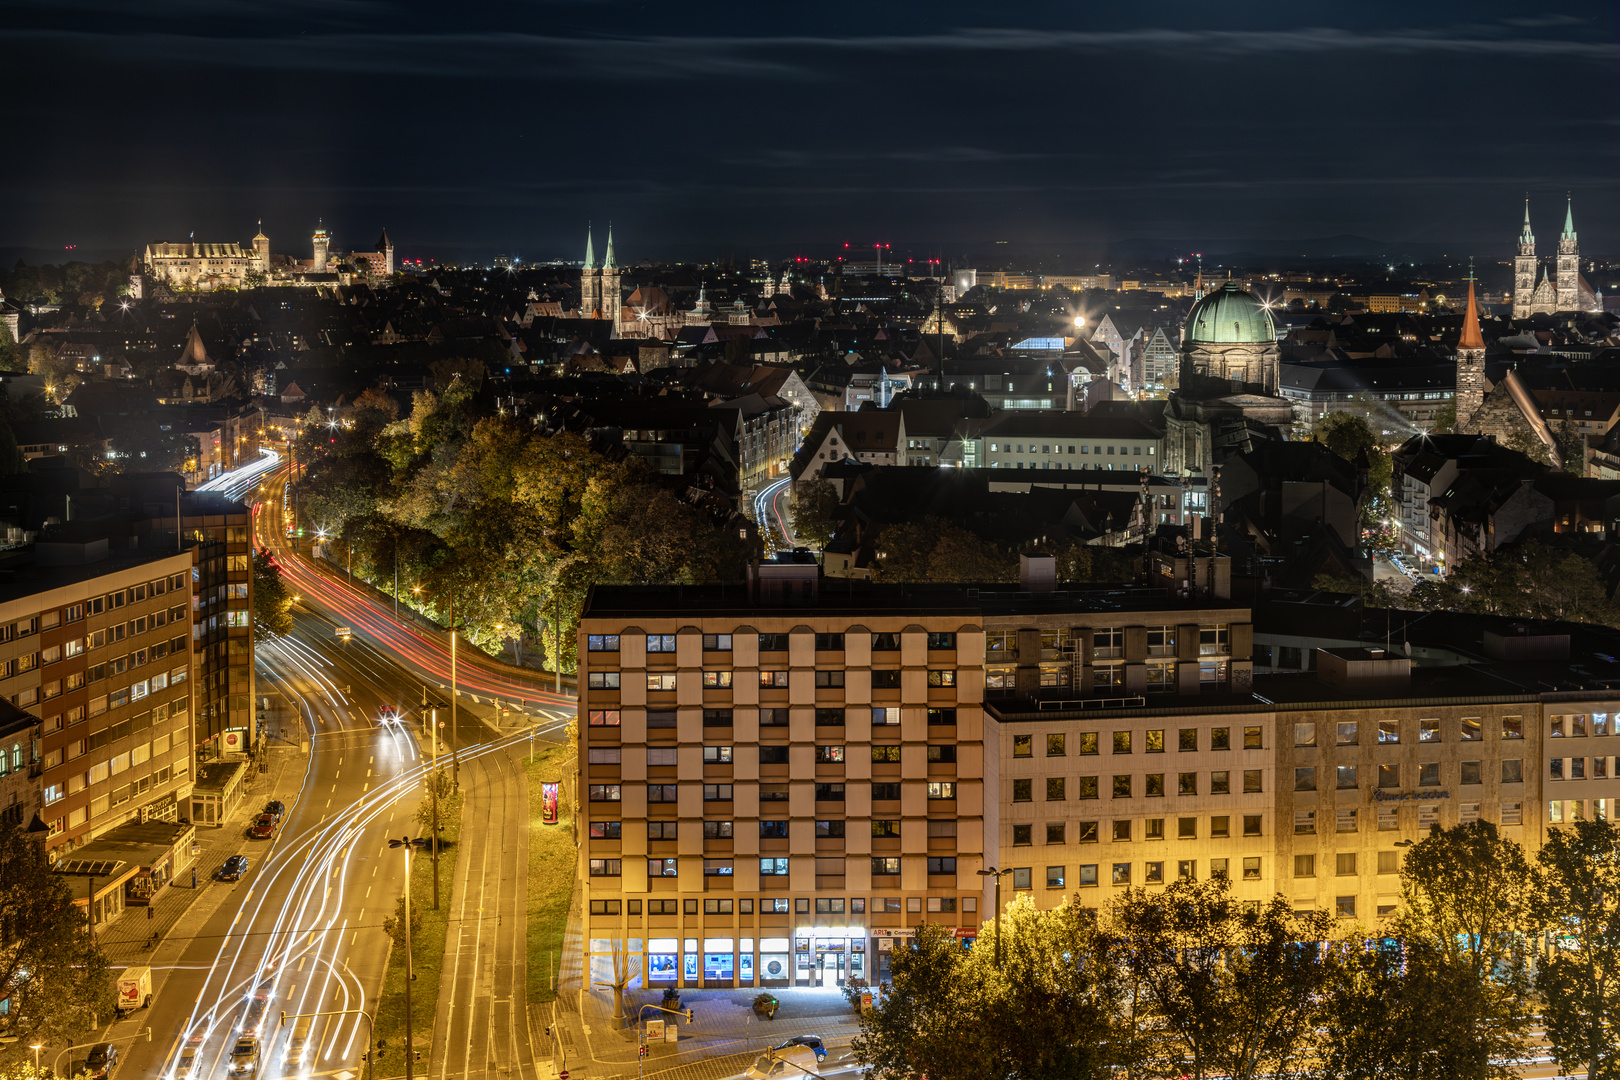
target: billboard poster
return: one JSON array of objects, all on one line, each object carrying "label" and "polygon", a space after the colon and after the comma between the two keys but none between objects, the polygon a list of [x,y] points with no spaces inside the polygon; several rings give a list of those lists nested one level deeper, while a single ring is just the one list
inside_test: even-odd
[{"label": "billboard poster", "polygon": [[542,819],[544,825],[556,825],[559,821],[559,782],[542,782]]}]

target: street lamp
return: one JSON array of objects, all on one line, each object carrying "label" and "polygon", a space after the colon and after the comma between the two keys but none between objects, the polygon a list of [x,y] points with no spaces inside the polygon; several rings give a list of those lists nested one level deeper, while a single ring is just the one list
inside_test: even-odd
[{"label": "street lamp", "polygon": [[419,838],[402,837],[388,840],[389,848],[403,849],[405,853],[406,873],[404,900],[405,964],[406,968],[404,997],[406,1017],[405,1030],[405,1080],[413,1080],[414,1075],[411,988],[411,984],[414,977],[412,952],[410,904],[411,884],[411,850],[413,846],[423,846],[425,842]]},{"label": "street lamp", "polygon": [[995,898],[996,958],[996,964],[999,970],[1002,965],[1003,949],[1001,919],[1002,914],[1001,895],[1001,879],[1011,872],[1011,868],[1000,869],[992,868],[977,870],[978,876],[995,877]]},{"label": "street lamp", "polygon": [[40,1071],[40,1053],[44,1047],[44,1044],[34,1044],[29,1047],[34,1052],[34,1062],[36,1074]]}]

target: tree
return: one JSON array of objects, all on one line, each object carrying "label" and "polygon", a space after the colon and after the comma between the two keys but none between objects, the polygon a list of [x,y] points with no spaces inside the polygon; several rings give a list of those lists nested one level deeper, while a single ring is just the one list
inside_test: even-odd
[{"label": "tree", "polygon": [[[996,924],[986,924],[970,951],[939,925],[923,924],[914,938],[899,944],[891,960],[891,984],[863,1015],[853,1050],[879,1080],[927,1075],[938,1080],[1087,1080],[1114,1075],[1117,1067],[1126,1065],[1119,1034],[1124,998],[1118,971],[1111,966],[1111,952],[1087,908],[1068,903],[1041,912],[1026,895],[1011,903],[1001,922],[1004,968],[996,965]],[[864,987],[850,986],[845,993],[856,1004]]]},{"label": "tree", "polygon": [[1361,576],[1343,576],[1321,573],[1312,580],[1311,587],[1318,590],[1362,595],[1364,606],[1379,608],[1399,607],[1399,597],[1387,581],[1370,582]]},{"label": "tree", "polygon": [[255,550],[252,556],[255,631],[260,640],[267,641],[290,634],[294,626],[291,615],[292,598],[285,585],[279,568],[262,552]]},{"label": "tree", "polygon": [[1432,434],[1449,434],[1455,431],[1457,420],[1456,402],[1452,401],[1443,405],[1436,411],[1433,423]]},{"label": "tree", "polygon": [[1378,435],[1363,416],[1348,412],[1333,412],[1322,418],[1313,429],[1313,436],[1337,456],[1353,464],[1366,466],[1371,497],[1366,508],[1371,513],[1374,502],[1381,504],[1388,499],[1393,465]]},{"label": "tree", "polygon": [[822,478],[798,481],[792,485],[792,508],[793,532],[796,539],[810,547],[824,550],[830,542],[837,529],[840,504],[837,490],[831,482]]},{"label": "tree", "polygon": [[1322,1075],[1351,1080],[1451,1080],[1454,1061],[1470,1052],[1470,1034],[1458,1025],[1436,1024],[1434,1018],[1462,987],[1459,969],[1444,962],[1432,944],[1424,939],[1388,938],[1372,942],[1352,940],[1339,945],[1323,1001],[1325,1013],[1333,1019],[1323,1029],[1319,1047]]},{"label": "tree", "polygon": [[1180,880],[1157,892],[1134,888],[1111,906],[1110,930],[1129,952],[1125,961],[1139,987],[1138,1008],[1146,1011],[1164,1036],[1155,1053],[1158,1076],[1184,1071],[1195,1080],[1214,1074],[1238,1080],[1294,1075],[1317,1040],[1321,995],[1329,983],[1330,964],[1316,943],[1330,937],[1334,919],[1326,912],[1295,913],[1281,896],[1248,909],[1234,898],[1225,876],[1206,882]]},{"label": "tree", "polygon": [[1015,558],[974,533],[943,518],[928,517],[918,521],[885,526],[877,541],[876,576],[878,580],[911,583],[984,583],[1011,581],[1017,565]]},{"label": "tree", "polygon": [[[397,900],[394,914],[384,918],[382,926],[396,948],[403,950],[406,946],[405,917],[407,898],[402,894]],[[409,926],[411,937],[413,941],[420,933],[424,917],[421,905],[411,905]],[[411,885],[407,881],[407,889]]]},{"label": "tree", "polygon": [[0,1063],[13,1065],[29,1055],[28,1044],[43,1042],[64,1045],[73,1041],[72,1036],[109,1017],[114,1006],[114,988],[105,957],[86,931],[86,914],[74,904],[66,878],[50,870],[41,847],[15,827],[0,828],[0,926],[6,930],[0,941],[0,995],[9,995],[10,1007],[0,1018]]},{"label": "tree", "polygon": [[1458,1080],[1507,1080],[1517,1074],[1512,1062],[1521,1055],[1530,1021],[1529,980],[1522,933],[1526,926],[1531,882],[1529,864],[1521,845],[1500,835],[1492,822],[1476,821],[1444,829],[1437,827],[1409,850],[1402,871],[1403,909],[1395,923],[1395,934],[1439,995],[1430,999],[1425,1051],[1434,1057],[1439,1074]]},{"label": "tree", "polygon": [[1551,949],[1538,965],[1536,987],[1543,999],[1542,1014],[1548,1038],[1561,1070],[1569,1074],[1582,1069],[1591,1080],[1620,1079],[1620,828],[1611,820],[1599,819],[1553,828],[1538,853],[1532,909],[1537,927],[1556,932]]}]

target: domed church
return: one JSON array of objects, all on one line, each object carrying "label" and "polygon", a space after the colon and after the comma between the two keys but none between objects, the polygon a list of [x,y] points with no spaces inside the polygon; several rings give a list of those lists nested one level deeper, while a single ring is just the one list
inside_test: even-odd
[{"label": "domed church", "polygon": [[1286,439],[1294,421],[1292,406],[1279,396],[1280,351],[1271,314],[1259,299],[1230,280],[1201,298],[1192,308],[1183,331],[1179,376],[1165,411],[1166,439],[1164,464],[1168,472],[1211,474],[1219,447],[1222,457],[1250,449],[1256,441]]},{"label": "domed church", "polygon": [[1230,281],[1200,299],[1190,311],[1183,335],[1180,387],[1193,392],[1195,383],[1209,383],[1201,388],[1207,393],[1249,392],[1277,396],[1279,384],[1279,350],[1274,322],[1265,306],[1252,294]]}]

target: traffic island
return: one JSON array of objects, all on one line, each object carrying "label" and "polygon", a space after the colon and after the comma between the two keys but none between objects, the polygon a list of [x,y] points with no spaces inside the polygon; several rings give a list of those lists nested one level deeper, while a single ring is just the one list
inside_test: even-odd
[{"label": "traffic island", "polygon": [[[433,910],[434,865],[426,848],[411,857],[412,954],[415,979],[412,985],[413,1015],[412,1032],[414,1049],[420,1056],[414,1068],[419,1075],[427,1075],[434,1046],[435,1003],[439,1001],[442,961],[445,954],[452,908],[450,883],[454,881],[461,827],[460,798],[441,802],[439,864],[441,883],[440,909]],[[391,944],[386,972],[375,1019],[376,1074],[380,1076],[404,1075],[405,998],[405,956],[402,944]]]},{"label": "traffic island", "polygon": [[544,749],[524,758],[529,800],[528,890],[527,907],[527,991],[529,1003],[545,1003],[556,999],[556,981],[561,961],[570,902],[577,875],[574,817],[568,808],[570,792],[566,791],[578,762],[576,753],[563,746]]}]

